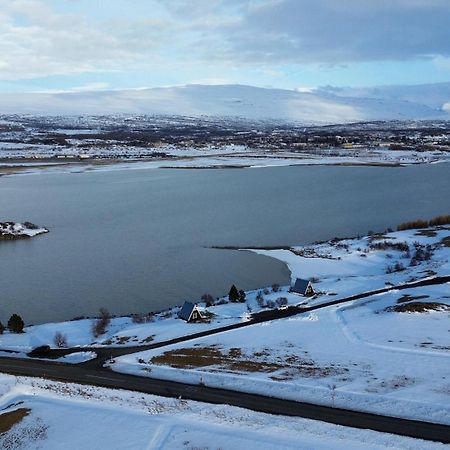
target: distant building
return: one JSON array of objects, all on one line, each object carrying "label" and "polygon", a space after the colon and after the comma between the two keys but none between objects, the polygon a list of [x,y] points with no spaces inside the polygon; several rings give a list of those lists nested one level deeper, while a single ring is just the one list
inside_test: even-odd
[{"label": "distant building", "polygon": [[289,290],[292,292],[305,296],[311,296],[315,294],[312,284],[309,280],[297,278],[295,282],[293,287]]},{"label": "distant building", "polygon": [[204,318],[197,306],[197,305],[194,304],[189,302],[185,302],[178,315],[179,318],[184,320],[187,322],[193,322],[202,320]]}]

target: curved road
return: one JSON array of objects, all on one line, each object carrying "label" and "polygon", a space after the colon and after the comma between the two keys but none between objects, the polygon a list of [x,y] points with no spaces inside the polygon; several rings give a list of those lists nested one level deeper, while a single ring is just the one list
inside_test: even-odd
[{"label": "curved road", "polygon": [[8,358],[0,358],[0,371],[9,374],[44,378],[57,381],[68,382],[119,389],[124,389],[169,397],[177,397],[210,403],[226,404],[267,413],[296,416],[352,427],[368,429],[450,444],[450,426],[432,423],[386,416],[281,399],[260,395],[154,379],[113,372],[103,367],[105,359],[148,349],[161,347],[172,344],[280,318],[294,315],[391,291],[450,282],[450,276],[432,278],[376,290],[304,308],[289,308],[285,310],[269,311],[254,315],[250,321],[227,326],[146,346],[119,348],[76,348],[51,351],[51,357],[58,357],[75,351],[90,350],[96,351],[100,358],[81,364],[73,365],[41,360]]}]

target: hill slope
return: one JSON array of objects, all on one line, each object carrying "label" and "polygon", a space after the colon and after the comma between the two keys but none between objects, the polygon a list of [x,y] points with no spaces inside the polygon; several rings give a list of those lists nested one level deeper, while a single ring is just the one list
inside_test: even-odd
[{"label": "hill slope", "polygon": [[311,92],[299,92],[291,90],[269,89],[238,85],[192,85],[162,88],[80,92],[4,94],[0,94],[0,114],[35,114],[39,115],[70,114],[153,114],[199,116],[203,115],[240,117],[248,119],[267,119],[308,123],[338,123],[373,120],[450,119],[450,82],[437,85],[427,85],[408,87],[392,87],[361,89],[345,89],[328,88],[318,89]]}]

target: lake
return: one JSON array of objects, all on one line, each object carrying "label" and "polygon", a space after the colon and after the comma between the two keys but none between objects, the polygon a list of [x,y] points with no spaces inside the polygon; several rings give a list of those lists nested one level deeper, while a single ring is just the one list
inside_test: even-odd
[{"label": "lake", "polygon": [[364,234],[369,230],[381,231],[406,220],[450,213],[450,167],[447,163],[399,168],[369,167],[306,166],[247,169],[193,170],[137,169],[67,173],[46,173],[0,177],[0,221],[30,221],[49,228],[51,233],[28,240],[0,242],[0,319],[4,324],[13,312],[20,314],[28,324],[67,319],[82,315],[94,315],[102,305],[115,314],[145,312],[179,304],[185,299],[196,300],[205,292],[218,296],[227,293],[232,282],[244,290],[289,281],[289,272],[283,264],[275,260],[248,252],[210,249],[209,246],[269,246],[301,244],[341,236]]}]

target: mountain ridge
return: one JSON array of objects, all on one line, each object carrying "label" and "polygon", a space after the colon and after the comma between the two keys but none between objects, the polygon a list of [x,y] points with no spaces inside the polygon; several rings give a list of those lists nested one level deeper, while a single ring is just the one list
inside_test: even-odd
[{"label": "mountain ridge", "polygon": [[293,90],[257,87],[245,85],[208,85],[192,84],[183,86],[116,90],[23,93],[14,94],[0,93],[0,114],[70,115],[146,114],[161,115],[204,116],[232,117],[256,120],[277,120],[309,124],[327,124],[382,120],[412,120],[429,119],[450,120],[450,82],[424,85],[408,86],[386,86],[367,88],[346,88],[324,87],[313,89],[307,92]]}]

